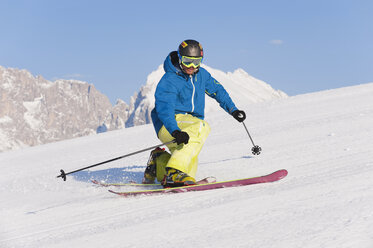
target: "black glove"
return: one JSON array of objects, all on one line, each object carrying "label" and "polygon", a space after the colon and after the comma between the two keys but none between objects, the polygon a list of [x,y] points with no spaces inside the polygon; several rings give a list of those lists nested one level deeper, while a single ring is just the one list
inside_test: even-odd
[{"label": "black glove", "polygon": [[188,145],[189,137],[188,133],[178,130],[176,130],[171,134],[176,140],[177,145],[179,145],[183,143]]},{"label": "black glove", "polygon": [[232,115],[238,122],[242,122],[246,119],[246,115],[244,111],[240,110],[235,110],[232,114]]}]

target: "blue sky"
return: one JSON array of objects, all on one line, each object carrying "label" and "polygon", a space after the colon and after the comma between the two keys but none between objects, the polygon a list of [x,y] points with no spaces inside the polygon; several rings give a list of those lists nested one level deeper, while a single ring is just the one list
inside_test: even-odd
[{"label": "blue sky", "polygon": [[204,64],[226,72],[241,68],[251,75],[268,83],[273,87],[293,95],[364,83],[373,82],[373,1],[347,0],[314,0],[240,1],[236,0],[224,1],[122,1],[36,0],[32,1],[0,0],[0,66],[28,69],[33,75],[41,75],[50,81],[59,78],[82,80],[94,84],[96,88],[109,97],[113,104],[119,98],[129,103],[129,99],[146,81],[147,75],[161,64],[169,52],[176,49],[182,40],[191,38],[200,41],[204,48],[205,55]]}]

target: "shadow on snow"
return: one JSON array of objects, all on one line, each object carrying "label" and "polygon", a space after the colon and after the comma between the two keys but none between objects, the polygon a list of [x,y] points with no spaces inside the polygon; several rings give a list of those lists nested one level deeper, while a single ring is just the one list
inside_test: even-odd
[{"label": "shadow on snow", "polygon": [[92,180],[102,181],[108,183],[119,183],[117,182],[126,183],[132,181],[136,182],[141,183],[144,174],[145,166],[138,166],[128,166],[120,168],[113,168],[101,170],[93,171],[89,171],[89,170],[77,172],[73,174],[74,179],[78,181],[86,182],[90,182]]},{"label": "shadow on snow", "polygon": [[[100,170],[91,171],[87,170],[74,173],[73,176],[75,180],[85,182],[91,182],[91,180],[95,180],[104,182],[109,183],[127,183],[133,181],[139,183],[141,183],[143,177],[144,171],[146,166],[141,166],[136,165],[132,166],[128,166],[119,168],[112,168]],[[233,158],[220,160],[216,161],[202,163],[199,165],[203,165],[214,164],[229,161],[243,159],[249,159],[253,156],[242,156],[244,157]]]}]

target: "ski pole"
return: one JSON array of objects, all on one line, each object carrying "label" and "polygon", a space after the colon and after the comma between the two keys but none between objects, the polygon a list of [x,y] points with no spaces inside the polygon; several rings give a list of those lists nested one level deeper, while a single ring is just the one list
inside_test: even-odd
[{"label": "ski pole", "polygon": [[259,146],[254,144],[254,142],[244,122],[242,122],[247,133],[253,145],[252,149],[251,150],[254,155],[259,155],[261,152],[262,148]]},{"label": "ski pole", "polygon": [[73,173],[77,172],[94,167],[107,163],[111,162],[127,157],[134,155],[150,150],[157,148],[157,147],[167,145],[175,142],[175,140],[173,140],[168,142],[154,146],[143,149],[135,152],[131,153],[118,157],[105,161],[92,165],[76,170],[69,172],[65,173],[65,172],[62,168],[60,171],[61,173],[57,178],[61,177],[65,182],[66,180],[66,176]]}]

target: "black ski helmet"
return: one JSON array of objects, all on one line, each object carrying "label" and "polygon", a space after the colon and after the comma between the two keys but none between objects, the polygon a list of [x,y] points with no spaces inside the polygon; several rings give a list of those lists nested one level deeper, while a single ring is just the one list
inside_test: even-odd
[{"label": "black ski helmet", "polygon": [[181,59],[181,56],[196,57],[203,57],[203,50],[202,46],[198,41],[189,39],[188,40],[184,40],[179,46],[178,51],[178,53]]}]

